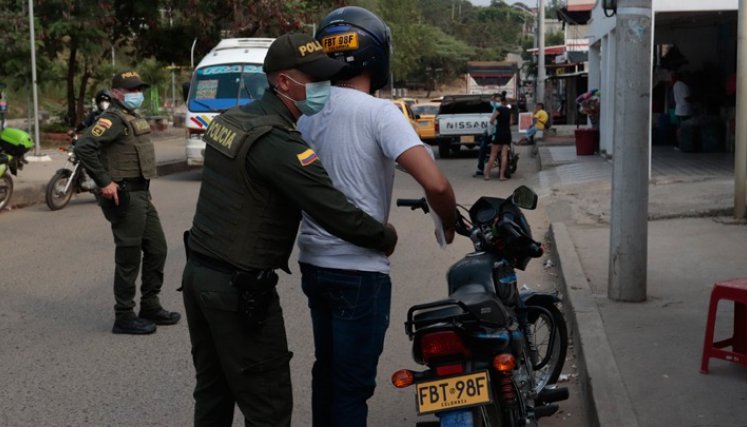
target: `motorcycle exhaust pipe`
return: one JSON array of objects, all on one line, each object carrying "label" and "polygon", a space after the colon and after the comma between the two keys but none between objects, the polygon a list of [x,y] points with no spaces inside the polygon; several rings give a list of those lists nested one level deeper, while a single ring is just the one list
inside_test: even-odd
[{"label": "motorcycle exhaust pipe", "polygon": [[568,399],[569,395],[569,390],[565,387],[558,388],[546,388],[540,391],[536,400],[539,403],[550,403]]}]

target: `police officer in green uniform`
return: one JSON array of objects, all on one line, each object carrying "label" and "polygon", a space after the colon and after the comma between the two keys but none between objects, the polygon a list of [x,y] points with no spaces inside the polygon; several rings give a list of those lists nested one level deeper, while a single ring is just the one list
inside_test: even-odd
[{"label": "police officer in green uniform", "polygon": [[282,312],[275,287],[278,277],[274,270],[279,269],[289,273],[288,262],[303,210],[333,234],[354,244],[392,254],[397,235],[391,225],[383,225],[349,203],[344,195],[334,188],[320,161],[296,130],[295,122],[303,114],[313,114],[321,110],[329,96],[330,79],[344,74],[348,66],[328,57],[318,42],[308,35],[292,34],[277,38],[268,50],[264,65],[270,87],[261,99],[245,106],[233,108],[214,119],[205,135],[206,146],[202,183],[192,228],[187,239],[188,260],[183,277],[184,298],[197,381],[195,389],[195,426],[231,426],[234,406],[238,405],[244,416],[246,426],[290,426],[292,401],[289,361],[292,355],[288,349]]},{"label": "police officer in green uniform", "polygon": [[[163,309],[158,298],[163,282],[167,246],[158,214],[152,203],[149,189],[150,179],[156,176],[156,162],[154,148],[149,136],[150,128],[146,120],[134,112],[143,102],[143,90],[148,86],[134,70],[118,72],[112,79],[112,103],[75,145],[75,153],[100,190],[98,197],[104,215],[110,223],[115,243],[115,275],[114,279],[115,311],[115,322],[111,332],[129,334],[148,334],[156,331],[156,325],[170,325],[179,322],[180,314]],[[134,314],[137,275],[141,268],[141,257],[142,262],[140,310],[138,316]]]}]

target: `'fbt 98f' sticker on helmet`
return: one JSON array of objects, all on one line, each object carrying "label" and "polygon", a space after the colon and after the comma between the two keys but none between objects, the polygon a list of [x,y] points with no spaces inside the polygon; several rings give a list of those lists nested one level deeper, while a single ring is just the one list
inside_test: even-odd
[{"label": "'fbt 98f' sticker on helmet", "polygon": [[326,53],[331,53],[358,49],[359,45],[358,40],[358,34],[354,32],[350,32],[322,38],[321,43]]}]

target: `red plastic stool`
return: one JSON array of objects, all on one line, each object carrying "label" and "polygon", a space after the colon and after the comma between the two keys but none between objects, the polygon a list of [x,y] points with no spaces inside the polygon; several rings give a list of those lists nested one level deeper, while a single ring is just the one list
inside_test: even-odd
[{"label": "red plastic stool", "polygon": [[[700,372],[704,374],[708,373],[709,358],[716,358],[734,362],[747,366],[747,278],[738,278],[716,283],[711,293],[710,302]],[[734,301],[734,325],[732,337],[713,343],[715,322],[718,303],[721,299]],[[722,348],[732,346],[732,351],[723,350]]]}]

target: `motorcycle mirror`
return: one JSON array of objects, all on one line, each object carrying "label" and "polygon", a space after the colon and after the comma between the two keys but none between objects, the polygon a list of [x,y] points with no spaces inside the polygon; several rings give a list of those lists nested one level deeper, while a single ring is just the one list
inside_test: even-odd
[{"label": "motorcycle mirror", "polygon": [[522,185],[514,190],[512,197],[515,204],[521,208],[526,209],[532,210],[536,208],[537,204],[538,198],[537,194],[527,186]]}]

